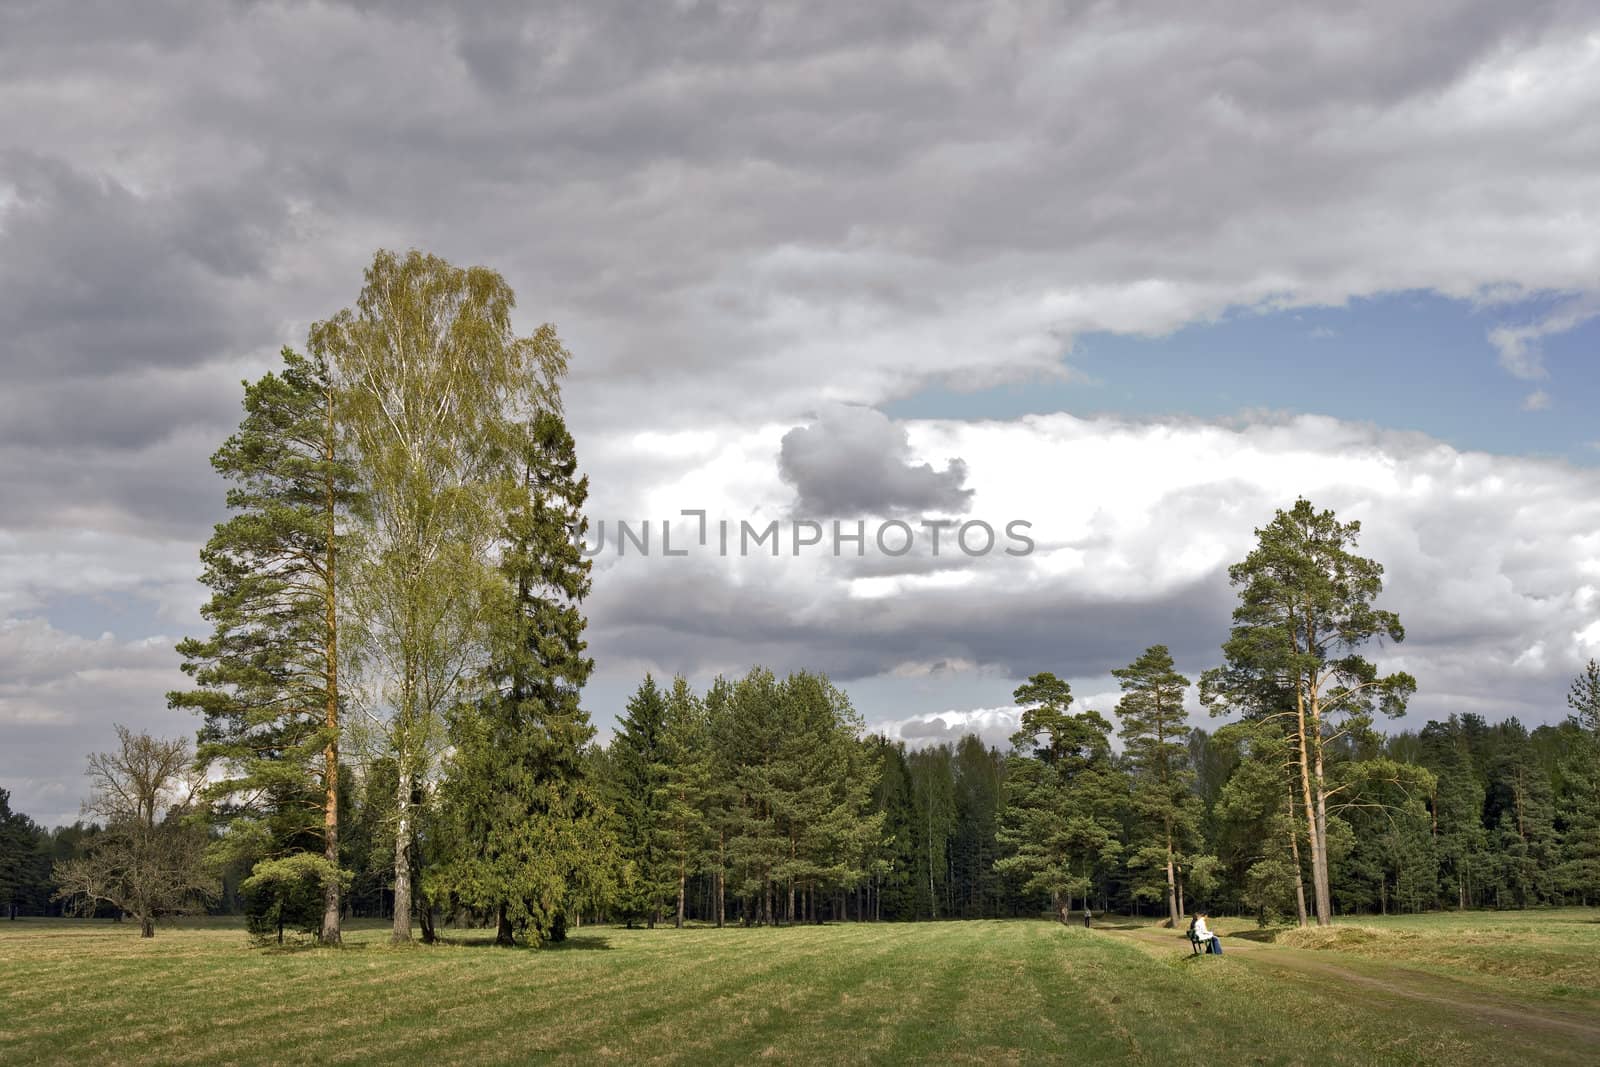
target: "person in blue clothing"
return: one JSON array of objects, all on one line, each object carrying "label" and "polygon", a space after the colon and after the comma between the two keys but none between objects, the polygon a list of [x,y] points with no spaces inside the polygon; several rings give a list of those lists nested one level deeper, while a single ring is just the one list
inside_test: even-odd
[{"label": "person in blue clothing", "polygon": [[1208,915],[1204,912],[1198,912],[1195,918],[1192,930],[1192,936],[1199,943],[1205,946],[1206,953],[1221,955],[1223,951],[1220,940],[1208,927],[1207,922]]}]

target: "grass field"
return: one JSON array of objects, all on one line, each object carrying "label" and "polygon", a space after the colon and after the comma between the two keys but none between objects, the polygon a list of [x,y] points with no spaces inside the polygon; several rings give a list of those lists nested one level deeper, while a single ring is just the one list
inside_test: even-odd
[{"label": "grass field", "polygon": [[1040,921],[646,931],[585,927],[562,948],[540,951],[495,949],[473,930],[447,946],[388,948],[381,928],[357,926],[343,950],[251,948],[237,926],[215,923],[163,928],[155,940],[140,941],[135,928],[102,922],[25,920],[0,924],[0,1063],[231,1063],[722,1062],[761,1059],[795,1063],[1040,1062],[1260,1063],[1600,1063],[1600,912],[1573,911],[1363,921],[1328,932],[1265,932],[1223,922],[1227,955],[1192,959],[1175,932],[1125,920],[1087,932]]}]

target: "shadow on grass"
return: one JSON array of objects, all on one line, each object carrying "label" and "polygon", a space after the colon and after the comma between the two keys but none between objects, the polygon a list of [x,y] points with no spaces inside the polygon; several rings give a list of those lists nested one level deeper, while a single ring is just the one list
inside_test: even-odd
[{"label": "shadow on grass", "polygon": [[1242,940],[1259,943],[1274,943],[1277,939],[1279,929],[1268,927],[1232,932],[1225,936]]},{"label": "shadow on grass", "polygon": [[470,949],[498,949],[506,951],[569,952],[594,951],[608,951],[613,949],[607,937],[592,935],[569,935],[566,940],[559,942],[548,942],[535,947],[522,941],[510,946],[499,945],[490,933],[488,936],[467,938],[451,937],[441,937],[440,943],[451,947]]}]

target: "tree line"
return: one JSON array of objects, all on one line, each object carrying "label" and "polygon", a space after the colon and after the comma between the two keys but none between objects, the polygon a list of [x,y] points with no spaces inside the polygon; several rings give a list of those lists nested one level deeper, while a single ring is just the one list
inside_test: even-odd
[{"label": "tree line", "polygon": [[57,904],[134,917],[147,935],[161,916],[199,908],[242,910],[259,937],[301,930],[336,945],[345,916],[383,914],[396,941],[434,940],[442,922],[490,925],[501,943],[556,941],[580,921],[758,923],[1072,913],[1076,908],[1158,908],[1175,923],[1193,903],[1325,923],[1339,912],[1592,901],[1600,880],[1600,677],[1593,662],[1571,689],[1569,721],[1533,731],[1464,714],[1411,733],[1380,734],[1377,719],[1402,715],[1417,683],[1405,672],[1382,674],[1366,650],[1406,637],[1398,616],[1376,606],[1384,568],[1357,553],[1360,526],[1299,500],[1257,531],[1255,548],[1228,572],[1239,598],[1218,665],[1197,679],[1201,704],[1231,722],[1211,732],[1187,725],[1191,682],[1159,644],[1113,672],[1123,691],[1114,709],[1076,709],[1069,684],[1042,672],[1014,691],[1021,724],[1005,752],[972,738],[918,750],[869,734],[845,693],[820,674],[754,671],[696,692],[683,678],[643,680],[602,746],[579,697],[594,667],[583,636],[591,565],[581,552],[588,487],[560,409],[568,354],[550,325],[519,337],[510,324],[514,295],[497,273],[420,254],[377,253],[356,304],[311,327],[304,352],[284,349],[280,368],[244,386],[243,421],[213,457],[230,510],[201,551],[210,632],[177,646],[193,685],[168,697],[201,717],[194,746],[119,731],[120,750],[90,757],[92,822],[48,835],[0,801],[5,862],[0,883],[14,910]]}]

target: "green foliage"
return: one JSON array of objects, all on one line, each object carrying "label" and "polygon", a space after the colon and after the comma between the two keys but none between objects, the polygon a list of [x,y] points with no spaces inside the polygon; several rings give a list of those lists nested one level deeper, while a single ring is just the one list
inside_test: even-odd
[{"label": "green foliage", "polygon": [[1013,697],[1022,705],[1021,728],[1013,738],[1014,753],[1007,769],[1004,811],[998,837],[1007,854],[996,863],[996,869],[1018,880],[1024,892],[1046,894],[1057,917],[1066,922],[1075,897],[1087,900],[1122,856],[1121,819],[1128,803],[1127,781],[1113,765],[1109,740],[1112,725],[1095,710],[1070,715],[1071,689],[1051,674],[1039,674],[1017,689]]},{"label": "green foliage", "polygon": [[1268,525],[1256,531],[1257,545],[1243,561],[1230,567],[1230,582],[1240,590],[1231,633],[1223,646],[1226,665],[1204,673],[1201,698],[1216,713],[1235,710],[1253,718],[1283,718],[1297,746],[1301,795],[1318,923],[1331,922],[1327,762],[1331,746],[1343,738],[1365,736],[1376,711],[1392,717],[1402,714],[1417,682],[1405,671],[1384,675],[1360,651],[1373,640],[1403,641],[1405,632],[1396,614],[1373,606],[1382,588],[1382,565],[1355,553],[1360,522],[1341,523],[1331,510],[1317,511],[1308,500],[1298,499],[1290,510],[1279,510]]},{"label": "green foliage", "polygon": [[[344,530],[362,502],[334,415],[337,399],[327,362],[283,349],[281,369],[245,386],[241,427],[212,457],[213,468],[231,484],[226,498],[232,517],[218,525],[202,552],[203,582],[212,592],[201,614],[214,627],[208,639],[188,638],[177,646],[196,688],[169,694],[169,704],[203,714],[196,759],[222,773],[206,790],[217,822],[229,830],[224,852],[241,863],[311,848],[337,862],[337,784],[339,721],[336,560],[350,537]],[[339,905],[335,882],[330,882],[328,939],[337,941]]]},{"label": "green foliage", "polygon": [[674,876],[664,842],[663,826],[668,795],[664,789],[666,774],[664,743],[668,701],[653,677],[647,675],[618,719],[616,735],[610,747],[608,800],[615,812],[621,862],[630,870],[613,902],[614,912],[630,925],[644,919],[652,928],[661,916]]},{"label": "green foliage", "polygon": [[0,919],[13,918],[19,914],[40,914],[45,910],[52,890],[50,882],[51,836],[25,815],[10,808],[10,791],[0,787]]},{"label": "green foliage", "polygon": [[302,852],[258,862],[240,886],[247,931],[258,942],[274,939],[282,945],[286,928],[302,934],[315,934],[321,931],[324,897],[330,883],[342,890],[349,888],[353,875],[315,854]]},{"label": "green foliage", "polygon": [[582,635],[586,624],[579,605],[590,589],[590,562],[582,558],[572,533],[583,533],[587,479],[578,476],[574,444],[560,417],[546,411],[530,422],[518,457],[519,475],[502,502],[506,517],[499,571],[503,583],[491,622],[484,697],[454,709],[448,718],[452,749],[441,788],[438,854],[425,882],[426,895],[493,918],[502,944],[518,938],[538,943],[563,937],[566,914],[605,897],[615,864],[607,819],[584,764],[583,750],[594,734],[579,695],[594,667]]},{"label": "green foliage", "polygon": [[1202,805],[1193,788],[1195,776],[1190,768],[1184,696],[1191,682],[1177,671],[1166,645],[1151,646],[1129,666],[1113,671],[1125,692],[1116,709],[1127,759],[1133,774],[1132,809],[1137,818],[1134,851],[1130,864],[1154,875],[1162,889],[1147,883],[1134,890],[1149,899],[1160,899],[1163,889],[1172,923],[1177,926],[1181,917],[1177,894],[1178,871],[1189,863],[1189,854],[1197,846]]}]

